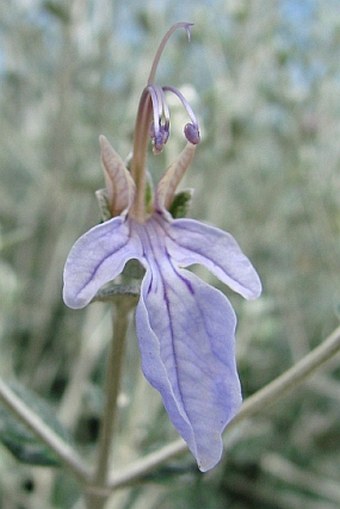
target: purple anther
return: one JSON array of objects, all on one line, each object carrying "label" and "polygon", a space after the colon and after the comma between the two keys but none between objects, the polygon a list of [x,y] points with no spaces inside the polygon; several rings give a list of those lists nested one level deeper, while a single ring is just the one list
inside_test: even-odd
[{"label": "purple anther", "polygon": [[198,126],[191,123],[187,123],[184,128],[184,133],[187,140],[191,143],[195,145],[199,143],[200,141],[200,135]]},{"label": "purple anther", "polygon": [[161,125],[158,130],[156,134],[154,131],[154,128],[152,128],[151,133],[151,137],[153,144],[153,151],[156,155],[157,154],[161,153],[169,137],[169,127],[165,125]]},{"label": "purple anther", "polygon": [[162,88],[164,92],[170,92],[174,94],[181,102],[190,118],[191,122],[185,125],[184,132],[186,137],[188,141],[194,144],[198,144],[200,141],[199,126],[195,115],[190,105],[187,100],[181,92],[176,88],[172,86],[163,86]]}]

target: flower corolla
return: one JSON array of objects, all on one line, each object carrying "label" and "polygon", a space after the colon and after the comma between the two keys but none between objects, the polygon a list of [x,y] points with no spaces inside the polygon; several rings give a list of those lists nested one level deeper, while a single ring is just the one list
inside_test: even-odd
[{"label": "flower corolla", "polygon": [[[136,329],[141,356],[143,373],[152,386],[158,390],[171,421],[190,449],[202,471],[207,471],[216,465],[222,454],[222,432],[238,410],[242,400],[240,383],[235,362],[235,337],[236,317],[230,302],[222,292],[204,282],[186,268],[194,264],[202,264],[224,283],[247,299],[257,298],[261,291],[261,284],[257,273],[234,239],[230,234],[192,219],[174,218],[169,211],[176,198],[176,188],[194,156],[196,146],[200,139],[198,122],[184,97],[174,87],[160,87],[153,84],[155,64],[150,79],[142,94],[137,117],[133,154],[130,171],[105,137],[100,136],[101,156],[106,182],[106,194],[112,218],[94,227],[77,240],[70,252],[64,268],[64,301],[70,308],[81,308],[89,304],[101,287],[121,274],[127,262],[132,259],[138,260],[145,270],[136,311]],[[152,202],[146,204],[145,191],[147,183],[145,165],[147,141],[151,137],[155,152],[162,150],[169,136],[170,118],[164,94],[172,91],[180,98],[191,119],[184,129],[187,145],[157,184]],[[169,36],[177,27],[191,28],[188,23],[178,23],[167,33],[156,56],[156,63]]]}]

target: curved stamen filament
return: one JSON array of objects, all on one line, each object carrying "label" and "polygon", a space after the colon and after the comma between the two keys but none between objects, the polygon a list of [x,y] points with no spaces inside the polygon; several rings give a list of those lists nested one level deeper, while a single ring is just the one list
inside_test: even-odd
[{"label": "curved stamen filament", "polygon": [[153,116],[154,118],[152,126],[151,135],[154,147],[154,153],[160,153],[168,139],[169,135],[170,121],[170,114],[168,106],[165,100],[164,93],[161,87],[153,84],[148,86],[147,89],[149,91],[152,102],[153,110]]},{"label": "curved stamen filament", "polygon": [[190,30],[194,23],[182,22],[178,22],[171,27],[167,32],[163,38],[159,46],[152,64],[148,80],[148,85],[155,81],[155,76],[156,72],[159,62],[161,56],[168,40],[171,36],[177,29],[184,28],[187,33],[189,41],[191,33]]},{"label": "curved stamen filament", "polygon": [[165,91],[167,91],[171,92],[178,97],[188,114],[194,126],[198,128],[198,122],[196,117],[190,105],[184,96],[177,88],[170,86],[164,86],[161,88]]},{"label": "curved stamen filament", "polygon": [[[136,191],[135,200],[131,209],[131,213],[138,221],[145,221],[145,205],[144,200],[146,176],[145,175],[145,163],[147,151],[147,147],[150,134],[150,128],[153,119],[153,132],[151,136],[153,141],[155,153],[160,153],[169,136],[170,120],[169,110],[165,100],[164,93],[162,88],[153,84],[159,61],[167,42],[170,37],[177,29],[184,28],[190,41],[190,31],[192,24],[185,22],[178,22],[170,28],[161,41],[152,64],[146,88],[143,91],[139,104],[135,126],[133,150],[133,154],[131,164],[131,173],[136,185]],[[196,140],[198,131],[197,122],[193,121],[194,125],[189,124],[189,130],[194,132],[194,135],[186,136],[189,141],[192,139]],[[189,114],[190,118],[195,118],[191,109],[185,106]]]},{"label": "curved stamen filament", "polygon": [[160,129],[161,122],[163,111],[163,101],[161,96],[160,98],[159,87],[154,85],[146,87],[148,92],[149,92],[151,100],[152,100],[153,114],[154,133],[154,137],[157,139]]}]

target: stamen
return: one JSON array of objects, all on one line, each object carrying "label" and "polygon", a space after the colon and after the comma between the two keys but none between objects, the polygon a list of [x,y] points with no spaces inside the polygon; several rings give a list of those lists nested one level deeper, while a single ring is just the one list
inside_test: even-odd
[{"label": "stamen", "polygon": [[[136,185],[136,194],[133,206],[130,212],[137,220],[142,221],[145,219],[145,189],[146,183],[145,164],[148,142],[150,135],[153,143],[153,150],[156,154],[161,152],[169,137],[170,129],[170,117],[168,105],[165,100],[164,89],[154,84],[156,71],[163,51],[169,38],[177,29],[184,28],[190,41],[190,30],[193,24],[185,22],[180,22],[173,25],[164,36],[159,46],[153,61],[147,84],[144,89],[139,103],[134,133],[133,154],[131,162],[131,170],[132,176]],[[192,121],[192,127],[185,127],[186,138],[192,143],[198,143],[199,139],[199,133],[197,121],[190,107],[187,106],[184,98],[184,105]]]},{"label": "stamen", "polygon": [[154,144],[156,147],[160,143],[163,137],[160,132],[162,113],[162,101],[159,100],[159,94],[156,85],[149,85],[146,89],[150,96],[152,102],[153,120],[151,125],[150,134]]},{"label": "stamen", "polygon": [[162,87],[159,87],[161,91],[162,104],[164,120],[164,127],[167,131],[168,135],[169,138],[170,130],[170,113],[169,108],[165,99],[165,95],[163,91]]},{"label": "stamen", "polygon": [[159,61],[167,42],[170,37],[177,29],[184,28],[187,34],[189,42],[190,40],[191,32],[191,28],[193,25],[193,23],[183,22],[178,22],[171,27],[165,35],[162,40],[159,46],[153,61],[151,69],[148,80],[148,84],[152,84],[155,80],[155,76]]},{"label": "stamen", "polygon": [[153,121],[150,127],[150,134],[153,144],[153,150],[156,155],[161,152],[169,137],[170,123],[170,118],[169,109],[166,103],[163,90],[160,86],[152,84],[147,87],[146,89],[151,98],[153,111]]},{"label": "stamen", "polygon": [[165,125],[160,125],[157,133],[154,132],[154,126],[152,123],[151,127],[150,132],[153,144],[153,150],[154,154],[158,154],[161,153],[169,137],[169,131]]},{"label": "stamen", "polygon": [[188,114],[192,122],[185,125],[184,132],[185,136],[188,141],[194,144],[198,144],[200,141],[200,136],[199,125],[196,117],[189,103],[181,92],[177,88],[170,86],[164,86],[162,91],[167,91],[171,92],[178,97]]},{"label": "stamen", "polygon": [[200,143],[200,134],[198,126],[191,123],[187,123],[184,128],[184,133],[187,140],[194,145]]}]

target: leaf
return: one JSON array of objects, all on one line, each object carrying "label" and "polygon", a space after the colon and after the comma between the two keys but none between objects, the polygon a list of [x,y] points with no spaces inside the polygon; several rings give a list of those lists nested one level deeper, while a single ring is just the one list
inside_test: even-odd
[{"label": "leaf", "polygon": [[50,0],[46,0],[43,4],[43,9],[51,15],[55,17],[65,24],[68,24],[70,21],[70,15],[67,9],[66,8],[61,6],[58,2]]},{"label": "leaf", "polygon": [[[4,406],[0,404],[0,441],[20,462],[31,465],[50,466],[59,466],[59,461],[53,452],[29,430],[29,428]],[[23,401],[32,410],[56,433],[68,443],[72,442],[70,435],[57,419],[53,411],[48,404],[33,392],[17,382],[11,382],[8,385]]]}]

